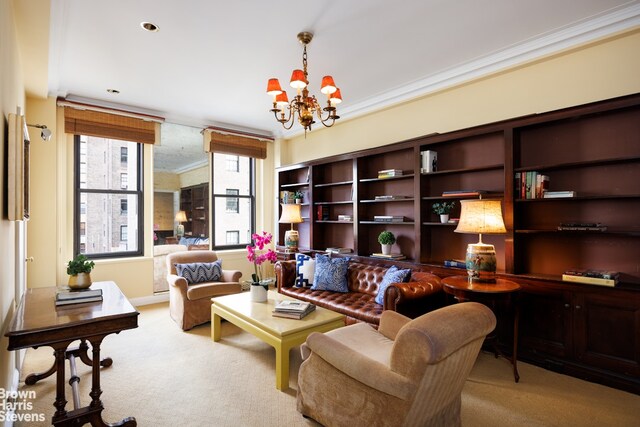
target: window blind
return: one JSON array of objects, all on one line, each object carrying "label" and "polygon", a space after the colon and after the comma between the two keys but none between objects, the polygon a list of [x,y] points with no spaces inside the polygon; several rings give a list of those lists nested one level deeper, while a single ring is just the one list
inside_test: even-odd
[{"label": "window blind", "polygon": [[252,157],[258,159],[265,159],[267,156],[267,141],[273,141],[271,137],[234,131],[218,128],[208,128],[204,131],[210,135],[208,147],[205,147],[207,151],[241,156]]}]

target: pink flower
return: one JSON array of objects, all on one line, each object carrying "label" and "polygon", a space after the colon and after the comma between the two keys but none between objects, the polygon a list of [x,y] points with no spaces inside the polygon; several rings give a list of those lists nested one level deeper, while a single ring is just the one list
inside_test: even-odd
[{"label": "pink flower", "polygon": [[277,254],[271,249],[267,249],[266,252],[258,253],[258,250],[262,251],[272,242],[273,235],[264,231],[261,234],[255,233],[251,236],[253,243],[252,245],[247,245],[247,259],[254,264],[255,274],[252,275],[255,281],[259,281],[260,279],[258,272],[258,266],[266,262],[277,262]]}]

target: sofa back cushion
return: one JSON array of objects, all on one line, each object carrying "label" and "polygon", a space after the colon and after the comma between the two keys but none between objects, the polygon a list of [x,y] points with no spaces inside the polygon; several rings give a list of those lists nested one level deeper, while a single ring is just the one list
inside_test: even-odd
[{"label": "sofa back cushion", "polygon": [[375,297],[378,292],[378,288],[387,270],[385,267],[369,265],[355,262],[350,262],[348,270],[348,285],[350,291],[364,293],[371,295]]}]

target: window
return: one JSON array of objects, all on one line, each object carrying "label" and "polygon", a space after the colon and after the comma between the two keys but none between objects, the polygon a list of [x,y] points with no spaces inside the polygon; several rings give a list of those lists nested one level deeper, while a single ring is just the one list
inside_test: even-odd
[{"label": "window", "polygon": [[231,231],[227,231],[226,234],[226,244],[229,245],[237,245],[240,243],[239,240],[239,231],[237,230],[233,230]]},{"label": "window", "polygon": [[[227,197],[226,202],[226,212],[233,213],[239,213],[239,199],[237,198],[231,197]],[[226,194],[229,195],[239,195],[239,189],[226,189]]]},{"label": "window", "polygon": [[120,147],[120,162],[124,164],[126,164],[128,159],[128,147]]},{"label": "window", "polygon": [[[143,244],[143,188],[142,181],[143,155],[142,144],[99,137],[75,135],[75,179],[74,253],[82,253],[91,258],[137,256],[142,254]],[[123,165],[121,161],[122,148],[126,148],[127,164]]]},{"label": "window", "polygon": [[226,155],[226,170],[230,172],[239,172],[239,156],[233,155]]},{"label": "window", "polygon": [[[242,248],[251,242],[250,237],[255,229],[255,191],[254,176],[255,160],[249,157],[241,156],[231,156],[219,153],[213,153],[213,212],[212,216],[213,244],[213,249],[221,249]],[[237,170],[230,171],[230,158],[237,159]]]}]

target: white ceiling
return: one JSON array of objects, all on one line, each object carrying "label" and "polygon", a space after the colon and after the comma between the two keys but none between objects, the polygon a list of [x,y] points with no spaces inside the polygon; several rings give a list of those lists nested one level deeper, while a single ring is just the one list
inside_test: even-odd
[{"label": "white ceiling", "polygon": [[[319,86],[322,75],[332,74],[344,97],[339,114],[346,119],[573,46],[640,25],[640,1],[610,0],[408,0],[400,1],[371,0],[285,1],[237,0],[233,1],[163,0],[53,0],[51,4],[48,77],[49,95],[93,99],[105,104],[122,104],[165,117],[169,121],[199,126],[217,125],[282,135],[282,128],[270,114],[271,100],[265,91],[268,78],[277,77],[285,88],[293,68],[301,68],[302,47],[295,37],[303,29],[316,35],[308,48],[310,92],[320,98]],[[144,21],[153,22],[161,28],[157,33],[144,32],[139,25]],[[120,95],[105,92],[109,88],[119,89]]]}]

